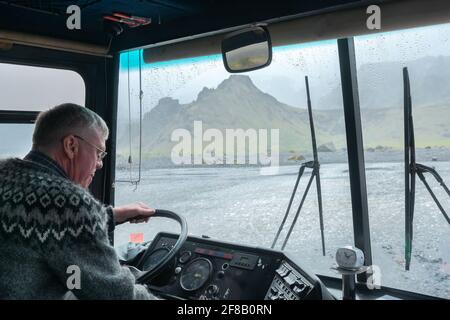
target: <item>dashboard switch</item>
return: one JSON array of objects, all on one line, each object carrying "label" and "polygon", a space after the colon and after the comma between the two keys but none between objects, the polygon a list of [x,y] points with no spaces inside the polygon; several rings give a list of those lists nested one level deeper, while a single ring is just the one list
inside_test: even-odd
[{"label": "dashboard switch", "polygon": [[276,270],[277,274],[281,277],[283,278],[287,276],[291,271],[289,269],[285,268],[282,266]]},{"label": "dashboard switch", "polygon": [[216,285],[212,285],[208,286],[207,290],[206,290],[208,294],[210,294],[212,296],[217,296],[217,295],[219,291],[219,287]]}]

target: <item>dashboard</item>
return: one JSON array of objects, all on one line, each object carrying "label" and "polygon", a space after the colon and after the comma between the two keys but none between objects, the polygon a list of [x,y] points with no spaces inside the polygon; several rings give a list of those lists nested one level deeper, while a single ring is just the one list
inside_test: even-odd
[{"label": "dashboard", "polygon": [[[333,299],[331,294],[317,277],[306,272],[283,252],[264,248],[244,246],[205,238],[200,238],[189,236],[181,249],[165,270],[148,284],[149,288],[156,294],[167,299],[214,300],[290,300]],[[136,266],[140,270],[145,271],[149,270],[168,253],[178,239],[178,234],[161,232],[157,235],[145,252],[140,258]]]}]

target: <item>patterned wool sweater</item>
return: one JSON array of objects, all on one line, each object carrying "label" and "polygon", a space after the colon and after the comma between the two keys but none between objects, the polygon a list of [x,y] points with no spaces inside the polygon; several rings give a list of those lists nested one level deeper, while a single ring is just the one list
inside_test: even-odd
[{"label": "patterned wool sweater", "polygon": [[[147,299],[152,298],[145,287],[135,284],[135,279],[129,269],[120,265],[115,251],[108,241],[108,220],[113,218],[108,215],[106,207],[102,205],[87,191],[73,183],[62,175],[47,166],[31,161],[16,159],[0,160],[0,299],[62,299],[72,287],[71,292],[79,299]],[[74,277],[77,273],[71,266],[77,266],[80,272],[79,283]],[[77,282],[80,288],[72,288]]]}]

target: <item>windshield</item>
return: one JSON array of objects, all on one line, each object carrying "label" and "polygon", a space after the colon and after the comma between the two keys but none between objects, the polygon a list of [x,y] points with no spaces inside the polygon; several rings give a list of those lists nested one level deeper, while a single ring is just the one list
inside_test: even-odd
[{"label": "windshield", "polygon": [[[285,250],[301,258],[303,263],[325,274],[335,275],[329,268],[334,263],[334,253],[338,247],[352,243],[351,207],[342,98],[330,107],[327,99],[334,91],[341,92],[336,40],[307,45],[293,45],[274,49],[272,62],[269,67],[246,74],[230,75],[224,68],[221,55],[162,63],[142,64],[139,71],[140,51],[125,53],[121,55],[116,180],[135,180],[139,178],[139,72],[141,72],[142,104],[142,153],[141,180],[137,186],[123,181],[116,183],[115,195],[116,205],[132,201],[143,201],[157,208],[168,209],[182,214],[187,218],[190,234],[250,245],[270,247],[286,211],[301,163],[313,160],[304,77],[308,75],[312,101],[321,169],[326,255],[322,256],[319,216],[315,183],[311,187]],[[178,231],[178,225],[154,218],[148,225],[125,225],[116,227],[115,245],[121,245],[141,233],[144,241],[152,239],[157,232],[164,230]],[[288,219],[276,247],[281,247],[307,184],[311,170],[307,169],[301,181]]]},{"label": "windshield", "polygon": [[[303,45],[293,45],[274,48],[272,64],[261,70],[235,75],[226,72],[220,55],[150,64],[143,64],[140,51],[121,54],[120,65],[115,199],[116,205],[140,200],[154,207],[174,211],[187,217],[190,235],[205,236],[225,241],[267,247],[271,246],[287,208],[301,163],[313,160],[304,76],[308,76],[317,141],[322,194],[325,252],[323,256],[316,184],[312,184],[285,250],[291,253],[302,265],[318,274],[341,277],[331,269],[335,262],[335,251],[340,247],[354,244],[351,198],[337,41],[325,41]],[[405,272],[404,249],[405,225],[403,143],[403,100],[402,67],[410,67],[418,161],[436,168],[446,182],[450,183],[449,167],[450,153],[449,135],[450,123],[448,88],[450,81],[445,73],[449,49],[450,25],[441,25],[355,38],[355,45],[365,154],[371,241],[374,265],[379,271],[381,285],[448,298],[450,294],[450,228],[424,186],[417,182],[412,269]],[[145,225],[123,225],[116,227],[115,240],[116,246],[132,241],[149,241],[160,231],[179,232],[178,226],[162,219],[154,219]],[[307,185],[312,169],[306,169],[292,206],[291,212],[275,248],[281,247]],[[447,209],[449,199],[434,180],[432,186]]]},{"label": "windshield", "polygon": [[[382,272],[382,281],[384,285],[446,298],[450,298],[450,226],[420,179],[416,175],[416,184],[411,266],[409,271],[405,271],[405,192],[403,114],[403,91],[402,68],[407,67],[410,75],[412,107],[412,113],[414,125],[417,162],[435,169],[447,185],[450,183],[450,90],[450,75],[445,71],[450,64],[450,24],[445,24],[355,38],[355,45],[365,153],[367,186],[373,260]],[[450,199],[441,186],[430,174],[425,174],[426,181],[448,214]]]}]

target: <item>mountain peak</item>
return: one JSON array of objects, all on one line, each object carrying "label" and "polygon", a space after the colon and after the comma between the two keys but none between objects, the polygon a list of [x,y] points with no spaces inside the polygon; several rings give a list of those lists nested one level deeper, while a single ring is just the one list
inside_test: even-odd
[{"label": "mountain peak", "polygon": [[158,102],[157,106],[163,105],[161,106],[175,106],[173,105],[179,106],[179,101],[178,99],[174,99],[170,97],[162,97]]},{"label": "mountain peak", "polygon": [[250,89],[255,89],[259,91],[259,90],[254,84],[249,76],[243,75],[231,75],[228,79],[224,80],[217,88],[218,89],[222,89],[233,88],[237,86],[242,88],[243,87]]},{"label": "mountain peak", "polygon": [[157,105],[152,109],[144,115],[144,119],[146,119],[157,114],[172,115],[177,112],[181,109],[181,106],[178,99],[174,99],[170,97],[164,97],[159,100]]},{"label": "mountain peak", "polygon": [[197,100],[199,100],[203,99],[209,95],[210,93],[214,92],[214,89],[206,88],[208,87],[203,87],[203,88],[199,93],[197,97]]},{"label": "mountain peak", "polygon": [[196,101],[204,101],[211,98],[214,99],[218,95],[239,95],[258,94],[262,93],[261,90],[256,87],[249,76],[243,75],[231,75],[229,78],[224,80],[218,85],[216,89],[212,88],[204,87],[199,93]]}]

